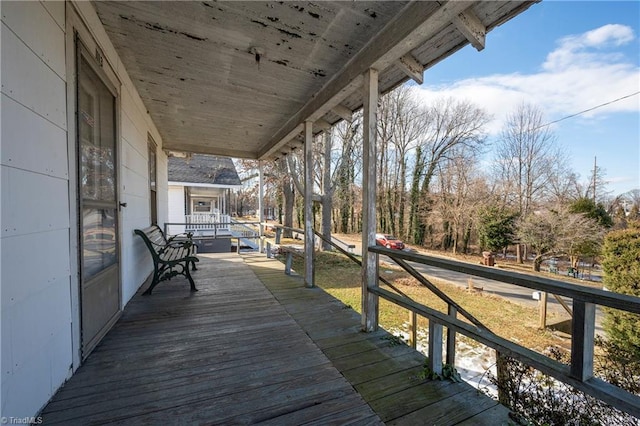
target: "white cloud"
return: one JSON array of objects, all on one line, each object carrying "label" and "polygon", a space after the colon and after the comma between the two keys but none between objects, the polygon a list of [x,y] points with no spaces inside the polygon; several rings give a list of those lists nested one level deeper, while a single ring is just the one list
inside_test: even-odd
[{"label": "white cloud", "polygon": [[[462,80],[445,87],[422,86],[419,91],[426,101],[435,97],[450,96],[469,100],[485,108],[495,119],[487,129],[493,134],[499,132],[505,117],[518,104],[524,101],[539,106],[545,113],[549,121],[573,114],[633,93],[640,90],[640,68],[629,60],[616,48],[635,41],[633,29],[627,26],[610,24],[579,35],[568,36],[559,40],[557,48],[548,54],[538,73],[526,74],[495,74],[486,77]],[[585,114],[582,117],[593,119],[599,115],[615,112],[640,112],[640,96],[636,95]]]},{"label": "white cloud", "polygon": [[562,38],[559,42],[559,47],[549,54],[546,61],[543,65],[543,69],[551,71],[561,70],[574,67],[586,63],[592,66],[598,64],[606,64],[621,58],[617,53],[612,52],[607,54],[603,54],[603,50],[608,48],[621,46],[634,40],[634,35],[633,31],[630,27],[616,24],[609,24],[579,35],[573,35]]}]

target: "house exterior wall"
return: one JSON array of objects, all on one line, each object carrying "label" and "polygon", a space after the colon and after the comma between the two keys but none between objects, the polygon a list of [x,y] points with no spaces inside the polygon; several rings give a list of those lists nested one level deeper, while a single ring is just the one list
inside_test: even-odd
[{"label": "house exterior wall", "polygon": [[167,159],[162,150],[162,141],[134,87],[105,33],[91,4],[86,2],[4,2],[0,4],[1,20],[1,130],[0,181],[1,194],[0,287],[1,311],[0,417],[16,417],[35,416],[57,390],[79,365],[79,298],[75,167],[74,163],[75,139],[68,96],[75,83],[73,45],[74,25],[80,24],[85,28],[80,34],[90,35],[100,47],[121,83],[118,97],[119,159],[119,200],[127,205],[119,214],[122,301],[123,308],[153,269],[150,258],[141,240],[133,235],[133,229],[149,226],[150,221],[147,134],[151,134],[158,144],[158,214],[160,224],[167,220]]},{"label": "house exterior wall", "polygon": [[[183,223],[185,220],[185,195],[184,186],[180,185],[169,185],[168,190],[168,222],[173,223]],[[172,226],[167,230],[171,234],[184,233],[184,226]]]}]

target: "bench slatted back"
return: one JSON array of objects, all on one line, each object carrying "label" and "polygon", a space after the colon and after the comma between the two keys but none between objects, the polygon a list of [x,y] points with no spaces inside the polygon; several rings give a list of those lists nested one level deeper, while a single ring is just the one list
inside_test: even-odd
[{"label": "bench slatted back", "polygon": [[137,229],[133,231],[138,235],[141,236],[146,245],[152,254],[155,261],[159,256],[159,252],[166,246],[167,242],[165,237],[161,229],[155,225],[141,230]]}]

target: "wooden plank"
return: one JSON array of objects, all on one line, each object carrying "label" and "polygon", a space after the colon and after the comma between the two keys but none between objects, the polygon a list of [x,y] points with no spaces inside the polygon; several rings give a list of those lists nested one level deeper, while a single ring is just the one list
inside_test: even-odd
[{"label": "wooden plank", "polygon": [[409,77],[415,81],[419,85],[423,84],[423,77],[424,67],[412,54],[407,54],[400,57],[395,63],[397,67],[401,70]]},{"label": "wooden plank", "polygon": [[423,365],[424,357],[420,357],[413,353],[409,353],[395,358],[389,359],[373,364],[366,365],[343,372],[345,376],[354,386],[368,381],[373,380],[408,369],[409,368]]},{"label": "wooden plank", "polygon": [[423,380],[419,379],[419,374],[424,371],[423,365],[418,365],[383,376],[373,380],[366,381],[355,386],[356,390],[368,401],[377,400],[419,384]]},{"label": "wooden plank", "polygon": [[[73,406],[63,411],[48,410],[46,417],[48,422],[64,422],[82,418],[86,422],[96,421],[105,422],[147,415],[159,411],[185,406],[205,400],[211,400],[212,404],[216,404],[225,399],[235,399],[238,393],[243,393],[247,400],[262,398],[264,394],[283,387],[294,388],[301,382],[307,382],[324,384],[340,380],[340,376],[329,364],[307,367],[298,363],[295,370],[281,371],[271,375],[250,379],[237,373],[220,381],[216,375],[199,375],[183,382],[179,385],[149,388],[145,392],[122,398],[119,392],[114,392],[113,398],[98,400],[86,405],[80,405],[80,401],[72,401]],[[241,409],[236,407],[236,414]]]},{"label": "wooden plank", "polygon": [[384,422],[390,421],[406,415],[427,405],[431,405],[463,391],[470,386],[465,383],[455,383],[448,381],[432,381],[430,382],[424,382],[418,386],[410,387],[394,394],[389,395],[384,398],[368,402],[371,406]]},{"label": "wooden plank", "polygon": [[[216,265],[215,272],[221,271],[222,276],[200,280],[201,291],[186,298],[182,286],[185,279],[177,279],[176,286],[159,287],[153,296],[133,298],[121,321],[42,412],[49,424],[80,424],[112,422],[116,424],[146,423],[246,423],[295,419],[301,423],[322,418],[328,421],[380,424],[375,414],[287,312],[273,298],[253,273],[235,273],[232,268],[221,269]],[[204,258],[197,274],[213,273],[212,263]],[[247,268],[241,263],[235,263],[234,268]],[[246,304],[242,303],[245,292],[249,296]]]},{"label": "wooden plank", "polygon": [[274,410],[268,413],[268,418],[264,415],[260,417],[251,419],[244,417],[239,417],[233,418],[234,422],[239,422],[250,421],[264,425],[272,425],[279,426],[284,424],[295,425],[303,424],[308,425],[318,425],[323,426],[329,424],[341,425],[350,424],[381,425],[383,424],[377,416],[373,414],[370,408],[361,404],[362,400],[360,396],[356,394],[351,394],[339,398],[331,399],[295,407],[286,406],[279,410]]},{"label": "wooden plank", "polygon": [[509,426],[515,423],[509,419],[509,410],[505,407],[498,404],[462,422],[458,423],[459,426]]},{"label": "wooden plank", "polygon": [[428,357],[428,364],[432,372],[436,374],[441,374],[442,370],[443,356],[442,357],[443,339],[443,326],[433,321],[429,321],[429,334]]},{"label": "wooden plank", "polygon": [[[313,291],[312,297],[295,297],[294,294],[309,293],[309,290],[301,288],[299,281],[278,275],[278,271],[260,276],[267,277],[279,276],[277,282],[270,279],[264,281],[268,288],[277,287],[276,298],[280,292],[286,293],[287,297],[280,301],[287,310],[323,350],[332,362],[370,405],[382,416],[408,415],[417,410],[431,410],[435,413],[443,413],[455,409],[450,403],[443,402],[459,393],[468,396],[473,403],[460,412],[458,419],[464,419],[488,406],[497,404],[489,398],[478,394],[474,388],[464,383],[441,382],[437,381],[427,382],[418,378],[419,373],[424,369],[425,356],[404,345],[392,346],[389,341],[390,335],[383,330],[372,333],[362,333],[348,323],[358,323],[358,315],[351,310],[340,309],[334,310],[336,305],[335,299],[320,289]],[[443,394],[438,388],[449,385],[460,390]],[[324,312],[317,307],[330,306]],[[374,401],[378,401],[379,411],[374,405]],[[283,290],[288,284],[290,291]],[[412,407],[407,410],[399,407],[408,407]],[[327,337],[316,338],[318,335]],[[374,354],[377,350],[381,355]],[[399,410],[399,414],[392,411]]]},{"label": "wooden plank", "polygon": [[323,351],[331,348],[335,346],[339,346],[345,344],[358,341],[372,339],[380,339],[388,336],[387,332],[383,330],[379,330],[371,333],[356,333],[344,336],[339,336],[329,337],[322,339],[315,339],[314,341]]},{"label": "wooden plank", "polygon": [[[387,423],[389,425],[407,426],[412,425],[420,426],[429,424],[430,425],[447,426],[456,425],[463,421],[470,419],[474,419],[476,415],[499,404],[485,395],[480,394],[478,390],[470,388],[446,398],[439,403],[435,403],[412,412]],[[494,418],[495,423],[499,417]],[[505,419],[506,415],[501,418]]]},{"label": "wooden plank", "polygon": [[[280,375],[299,376],[307,369],[325,368],[330,366],[326,359],[319,354],[309,354],[304,356],[304,362],[299,360],[299,354],[292,353],[285,356],[266,358],[261,360],[260,364],[248,364],[242,368],[243,374],[239,375],[237,371],[230,369],[219,370],[211,367],[217,364],[213,358],[210,364],[198,367],[194,366],[167,374],[150,374],[146,379],[124,380],[117,382],[112,382],[108,387],[104,386],[95,387],[89,386],[81,392],[63,392],[47,407],[49,412],[54,412],[70,409],[76,414],[86,406],[86,412],[97,411],[105,404],[109,407],[136,405],[148,400],[157,400],[158,395],[170,394],[173,398],[180,393],[205,392],[213,379],[216,384],[216,393],[221,395],[227,392],[235,392],[242,386],[257,386],[261,383],[272,381]],[[112,392],[114,396],[106,402],[104,396],[105,392]]]}]

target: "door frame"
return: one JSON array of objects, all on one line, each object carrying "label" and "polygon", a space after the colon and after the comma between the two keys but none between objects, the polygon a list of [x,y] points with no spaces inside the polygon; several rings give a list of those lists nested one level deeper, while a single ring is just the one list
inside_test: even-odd
[{"label": "door frame", "polygon": [[[82,325],[81,262],[80,240],[82,236],[79,231],[81,208],[78,180],[79,165],[77,124],[76,115],[77,108],[78,64],[80,45],[84,48],[89,63],[107,87],[115,96],[114,117],[116,172],[116,203],[121,199],[121,187],[119,180],[121,174],[121,83],[115,71],[115,67],[104,54],[95,34],[87,26],[81,10],[84,6],[65,1],[65,42],[67,121],[67,148],[69,171],[69,231],[70,269],[71,341],[72,363],[70,367],[70,375],[77,370],[83,361],[81,329]],[[123,307],[122,266],[122,213],[116,208],[117,238],[116,254],[119,265],[118,281],[119,301],[118,315],[109,323],[110,328],[121,315]],[[101,62],[102,67],[95,67],[93,61]],[[96,52],[93,57],[90,52]]]}]

